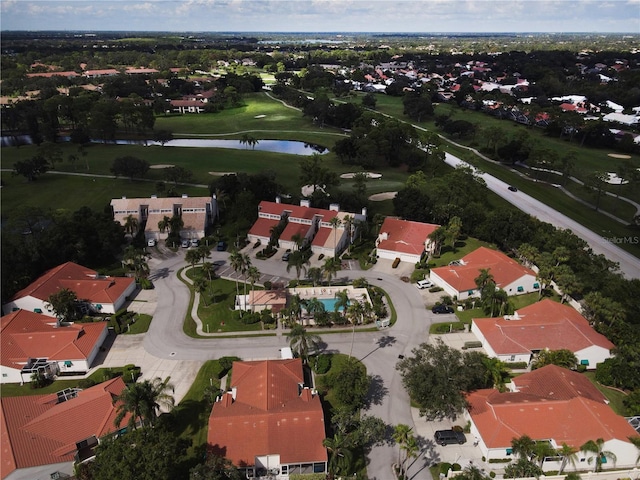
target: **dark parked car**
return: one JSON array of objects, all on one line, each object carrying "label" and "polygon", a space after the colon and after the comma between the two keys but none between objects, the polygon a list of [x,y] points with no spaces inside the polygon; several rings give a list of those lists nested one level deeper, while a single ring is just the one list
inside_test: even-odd
[{"label": "dark parked car", "polygon": [[517,188],[513,186],[509,186],[508,189],[509,190],[513,192],[517,192],[518,190]]},{"label": "dark parked car", "polygon": [[219,241],[216,248],[217,251],[225,251],[227,247],[227,246],[226,242],[222,241]]},{"label": "dark parked car", "polygon": [[434,436],[435,442],[443,446],[451,444],[458,444],[462,445],[466,442],[466,438],[463,432],[460,432],[452,430],[440,430],[435,432]]},{"label": "dark parked car", "polygon": [[432,308],[432,313],[437,314],[445,314],[454,313],[454,312],[453,308],[449,306],[444,304],[439,304],[441,305],[437,305]]},{"label": "dark parked car", "polygon": [[288,248],[282,256],[282,261],[288,261],[290,257],[291,253],[291,250],[289,249]]}]

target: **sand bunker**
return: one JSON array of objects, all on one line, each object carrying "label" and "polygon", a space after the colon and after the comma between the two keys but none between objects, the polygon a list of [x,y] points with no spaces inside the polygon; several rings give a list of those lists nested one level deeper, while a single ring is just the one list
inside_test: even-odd
[{"label": "sand bunker", "polygon": [[168,164],[158,164],[156,165],[151,165],[150,168],[153,169],[163,169],[173,167],[176,165]]},{"label": "sand bunker", "polygon": [[384,192],[376,194],[369,196],[369,200],[374,201],[382,201],[391,199],[395,198],[398,192],[396,191],[394,192]]},{"label": "sand bunker", "polygon": [[[360,173],[364,173],[369,178],[377,179],[382,177],[382,174],[369,172],[357,172]],[[345,173],[340,175],[340,178],[347,179],[353,179],[356,174],[357,173]]]},{"label": "sand bunker", "polygon": [[609,153],[608,156],[613,158],[624,159],[630,159],[631,157],[630,155],[611,153]]},{"label": "sand bunker", "polygon": [[236,175],[236,172],[218,172],[212,171],[214,172],[208,172],[210,175],[215,176],[233,175]]}]

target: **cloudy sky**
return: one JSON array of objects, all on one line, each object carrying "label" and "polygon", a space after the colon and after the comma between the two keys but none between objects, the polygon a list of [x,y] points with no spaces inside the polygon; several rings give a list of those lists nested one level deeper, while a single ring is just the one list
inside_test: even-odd
[{"label": "cloudy sky", "polygon": [[640,33],[640,0],[359,0],[62,0],[0,0],[0,28],[4,30],[203,31],[284,32],[597,32]]}]

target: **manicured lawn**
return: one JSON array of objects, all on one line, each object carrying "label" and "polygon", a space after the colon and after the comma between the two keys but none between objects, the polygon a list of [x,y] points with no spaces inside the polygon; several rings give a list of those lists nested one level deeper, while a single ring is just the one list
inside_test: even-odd
[{"label": "manicured lawn", "polygon": [[438,258],[433,258],[429,263],[429,267],[432,268],[448,265],[451,261],[460,259],[471,252],[482,246],[495,249],[495,245],[475,239],[476,238],[468,237],[463,240],[458,240],[456,243],[456,247],[455,251],[448,245],[442,247],[440,255]]},{"label": "manicured lawn", "polygon": [[[236,286],[235,282],[217,278],[210,283],[208,292],[204,294],[205,299],[201,299],[198,309],[198,315],[203,323],[204,332],[227,332],[260,331],[262,328],[260,323],[252,324],[248,325],[243,323],[234,309],[236,290]],[[185,273],[189,278],[194,279],[199,275],[199,269],[194,270],[190,269]],[[241,295],[243,291],[243,285],[239,285]],[[251,287],[248,285],[247,293]]]},{"label": "manicured lawn", "polygon": [[211,360],[204,363],[200,369],[194,381],[186,395],[176,407],[173,412],[175,419],[175,424],[181,437],[193,440],[193,448],[206,443],[208,426],[208,418],[211,411],[211,406],[204,397],[204,392],[207,387],[212,387],[216,389],[220,389],[220,381],[219,376],[221,369],[218,360]]},{"label": "manicured lawn", "polygon": [[130,324],[126,334],[138,334],[147,332],[152,319],[152,315],[142,314],[137,314],[135,323]]},{"label": "manicured lawn", "polygon": [[584,373],[599,391],[606,396],[610,403],[609,404],[616,414],[624,416],[626,411],[626,410],[623,404],[623,400],[626,396],[625,394],[619,391],[614,389],[608,388],[598,383],[595,379],[595,372],[590,372]]}]

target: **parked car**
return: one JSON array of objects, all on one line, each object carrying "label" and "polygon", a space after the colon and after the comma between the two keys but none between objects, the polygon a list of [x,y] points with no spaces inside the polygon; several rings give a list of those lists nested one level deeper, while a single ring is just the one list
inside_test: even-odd
[{"label": "parked car", "polygon": [[197,239],[191,239],[190,241],[190,245],[193,247],[195,247],[199,246],[199,240]]},{"label": "parked car", "polygon": [[433,282],[429,281],[431,280],[423,279],[425,280],[421,280],[416,283],[417,288],[420,289],[430,288],[434,286]]},{"label": "parked car", "polygon": [[184,248],[188,248],[190,245],[190,243],[188,239],[183,239],[181,243],[181,247]]},{"label": "parked car", "polygon": [[445,314],[454,313],[454,312],[453,308],[449,306],[444,304],[439,304],[441,305],[437,305],[432,308],[432,313],[437,314]]},{"label": "parked car", "polygon": [[462,445],[466,442],[466,438],[463,432],[459,432],[451,429],[452,430],[439,430],[435,432],[434,436],[435,442],[441,445],[444,446],[451,444],[458,444]]},{"label": "parked car", "polygon": [[155,247],[157,243],[156,239],[155,239],[152,238],[147,241],[147,246],[150,247]]},{"label": "parked car", "polygon": [[216,248],[217,251],[225,251],[227,247],[227,246],[226,242],[222,241],[219,241]]},{"label": "parked car", "polygon": [[513,192],[517,192],[518,190],[517,188],[513,186],[509,186],[508,189],[509,190]]},{"label": "parked car", "polygon": [[290,257],[291,253],[291,250],[289,249],[288,248],[282,256],[282,261],[288,261]]}]

